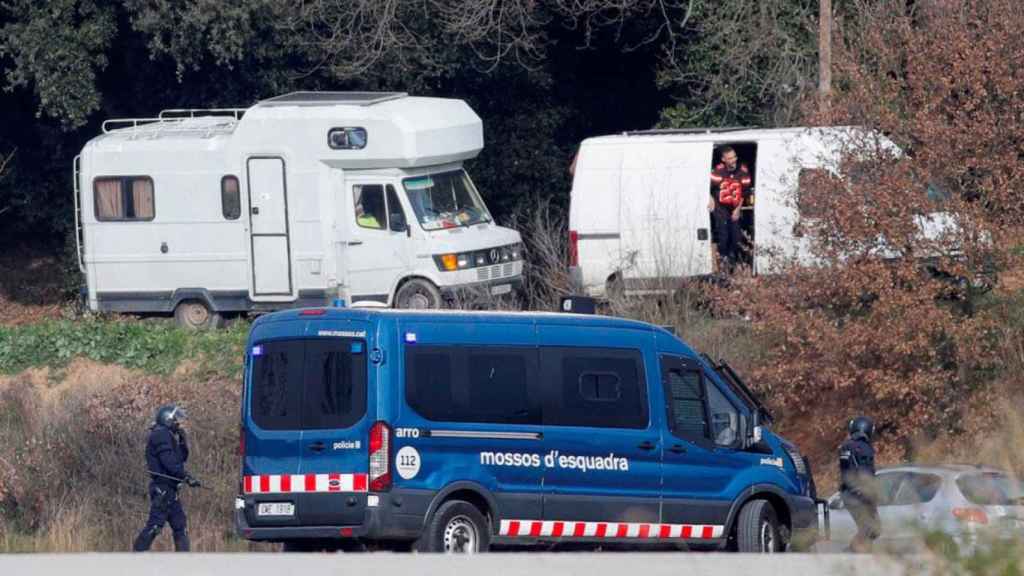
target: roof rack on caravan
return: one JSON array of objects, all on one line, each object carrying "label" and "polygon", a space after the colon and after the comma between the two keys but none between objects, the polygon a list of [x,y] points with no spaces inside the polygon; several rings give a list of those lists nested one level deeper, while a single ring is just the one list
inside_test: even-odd
[{"label": "roof rack on caravan", "polygon": [[668,129],[654,129],[634,131],[625,131],[622,135],[631,136],[656,135],[669,135],[674,134],[683,135],[723,133],[757,129],[757,126],[738,126],[736,127],[719,127]]},{"label": "roof rack on caravan", "polygon": [[230,116],[238,121],[249,108],[188,108],[186,109],[166,109],[161,111],[158,117],[161,119],[194,118],[198,116]]},{"label": "roof rack on caravan", "polygon": [[117,131],[126,131],[132,139],[144,137],[157,138],[167,133],[186,134],[195,134],[204,138],[208,138],[218,134],[229,134],[233,132],[238,122],[235,118],[225,116],[221,122],[195,122],[193,118],[163,118],[159,117],[143,118],[118,118],[105,120],[102,124],[102,131],[105,135]]}]

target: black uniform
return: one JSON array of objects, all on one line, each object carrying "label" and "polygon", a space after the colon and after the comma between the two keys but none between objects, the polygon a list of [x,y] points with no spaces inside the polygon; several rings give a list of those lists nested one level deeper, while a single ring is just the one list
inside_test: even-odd
[{"label": "black uniform", "polygon": [[150,432],[146,450],[146,462],[149,471],[157,473],[164,476],[151,475],[149,494],[151,505],[148,521],[134,542],[134,550],[139,552],[148,550],[165,523],[170,523],[173,533],[175,550],[181,552],[189,551],[190,545],[187,529],[187,519],[178,496],[178,488],[182,482],[163,477],[168,476],[184,480],[187,476],[184,466],[188,459],[189,453],[186,436],[182,429],[173,430],[163,425],[154,425]]},{"label": "black uniform", "polygon": [[839,457],[842,501],[856,523],[858,530],[849,547],[854,551],[869,551],[872,542],[880,536],[880,522],[877,510],[878,497],[875,473],[875,452],[867,436],[860,434],[854,434],[840,446]]}]

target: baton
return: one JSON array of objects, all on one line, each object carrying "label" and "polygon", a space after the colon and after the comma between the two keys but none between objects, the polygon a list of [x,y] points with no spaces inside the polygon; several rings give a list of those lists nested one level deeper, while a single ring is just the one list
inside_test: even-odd
[{"label": "baton", "polygon": [[[188,487],[192,488],[193,487],[188,485],[185,479],[172,476],[147,470],[148,473],[154,476],[160,477],[176,481],[180,483],[184,483]],[[201,485],[196,487],[203,489],[211,490],[211,488],[205,486]]]}]

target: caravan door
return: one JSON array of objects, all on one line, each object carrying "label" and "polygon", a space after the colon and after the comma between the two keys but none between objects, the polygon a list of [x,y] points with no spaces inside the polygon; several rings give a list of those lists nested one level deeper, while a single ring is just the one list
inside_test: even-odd
[{"label": "caravan door", "polygon": [[624,271],[627,291],[639,291],[672,289],[680,278],[711,273],[712,261],[707,204],[709,195],[712,142],[679,142],[651,141],[632,143],[625,147],[622,167],[621,206],[622,253],[626,264]]},{"label": "caravan door", "polygon": [[286,173],[284,159],[279,157],[250,157],[247,163],[252,261],[252,300],[286,300],[293,296]]}]

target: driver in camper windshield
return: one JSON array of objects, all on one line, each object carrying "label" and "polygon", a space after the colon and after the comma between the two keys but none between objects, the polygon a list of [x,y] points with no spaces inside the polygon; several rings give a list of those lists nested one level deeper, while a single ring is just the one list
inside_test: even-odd
[{"label": "driver in camper windshield", "polygon": [[402,182],[414,211],[423,229],[428,231],[468,226],[492,221],[475,188],[463,170],[457,170],[451,172],[408,178]]}]

